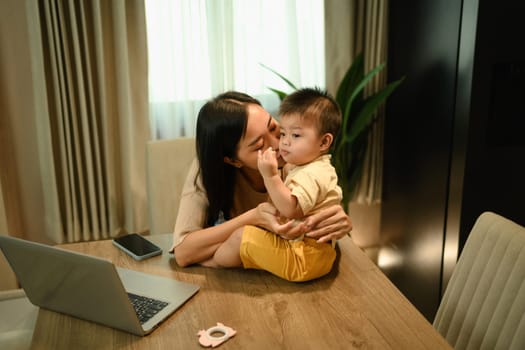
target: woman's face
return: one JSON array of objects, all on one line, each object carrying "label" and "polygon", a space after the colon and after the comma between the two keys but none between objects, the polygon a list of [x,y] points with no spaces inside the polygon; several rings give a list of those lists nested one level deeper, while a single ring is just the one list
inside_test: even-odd
[{"label": "woman's face", "polygon": [[263,108],[256,104],[249,104],[247,107],[248,114],[246,131],[244,137],[242,137],[238,144],[237,159],[242,162],[245,167],[252,169],[257,170],[257,162],[258,150],[264,151],[270,146],[277,151],[279,166],[283,166],[284,162],[278,151],[279,147],[280,128],[278,122]]}]

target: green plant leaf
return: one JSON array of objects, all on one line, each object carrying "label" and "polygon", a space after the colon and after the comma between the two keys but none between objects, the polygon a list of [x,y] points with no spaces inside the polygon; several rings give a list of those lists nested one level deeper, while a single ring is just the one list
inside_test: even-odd
[{"label": "green plant leaf", "polygon": [[268,87],[268,89],[275,93],[278,97],[280,100],[281,102],[287,95],[287,93],[283,92],[283,91]]},{"label": "green plant leaf", "polygon": [[[361,81],[357,84],[353,90],[348,92],[350,95],[347,99],[346,106],[343,112],[342,138],[341,143],[337,146],[342,148],[342,146],[348,138],[348,133],[347,135],[349,124],[351,123],[350,118],[351,114],[350,113],[354,100],[362,95],[363,91],[365,87],[370,81],[380,70],[384,68],[385,64],[383,63],[378,66],[367,73]],[[352,67],[349,68],[352,69]]]},{"label": "green plant leaf", "polygon": [[352,93],[346,106],[346,108],[343,112],[343,123],[342,127],[343,133],[343,138],[342,142],[344,143],[349,138],[347,133],[349,124],[349,118],[352,105],[353,102],[356,98],[362,91],[369,82],[380,70],[384,68],[384,64],[381,64],[375,68],[365,75],[365,77],[361,80]]},{"label": "green plant leaf", "polygon": [[[276,71],[269,67],[261,63],[259,63],[262,67],[270,71],[276,75],[289,85],[293,90],[298,90],[298,89],[292,82],[282,75]],[[274,89],[269,89],[271,90],[275,92]]]},{"label": "green plant leaf", "polygon": [[336,94],[336,100],[340,106],[341,110],[344,111],[346,110],[347,106],[350,101],[348,97],[352,95],[352,93],[356,88],[362,80],[364,76],[364,63],[363,54],[359,53],[355,58],[353,62],[338,87]]},{"label": "green plant leaf", "polygon": [[405,78],[402,78],[397,81],[393,82],[389,84],[384,88],[378,92],[367,98],[362,108],[357,115],[355,120],[352,124],[350,128],[350,132],[347,138],[347,142],[351,143],[370,125],[374,118],[375,112],[379,107],[391,94],[403,80]]}]

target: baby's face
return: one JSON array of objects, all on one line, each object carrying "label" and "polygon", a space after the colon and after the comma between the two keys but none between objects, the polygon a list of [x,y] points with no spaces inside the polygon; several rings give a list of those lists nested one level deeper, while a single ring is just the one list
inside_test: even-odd
[{"label": "baby's face", "polygon": [[322,138],[318,131],[317,127],[315,123],[301,118],[299,114],[282,115],[280,126],[280,135],[279,150],[282,157],[287,163],[295,165],[303,165],[309,163],[322,155]]}]

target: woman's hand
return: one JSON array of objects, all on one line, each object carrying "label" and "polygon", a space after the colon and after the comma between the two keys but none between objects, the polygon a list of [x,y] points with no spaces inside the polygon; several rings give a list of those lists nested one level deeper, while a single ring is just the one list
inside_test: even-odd
[{"label": "woman's hand", "polygon": [[315,238],[319,242],[327,242],[334,239],[338,239],[342,238],[352,230],[352,224],[351,220],[340,205],[335,205],[306,218],[303,223],[306,237]]},{"label": "woman's hand", "polygon": [[256,225],[264,228],[280,236],[285,239],[293,239],[297,238],[306,232],[306,229],[303,223],[297,224],[296,220],[290,220],[284,223],[278,211],[271,203],[263,202],[257,206],[257,215],[259,219]]}]

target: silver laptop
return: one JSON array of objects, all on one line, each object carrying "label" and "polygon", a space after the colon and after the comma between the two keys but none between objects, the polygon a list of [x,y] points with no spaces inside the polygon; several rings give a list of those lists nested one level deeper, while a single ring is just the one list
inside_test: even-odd
[{"label": "silver laptop", "polygon": [[66,314],[141,336],[149,333],[198,291],[198,286],[170,279],[115,267],[111,262],[103,259],[37,243],[6,236],[0,236],[0,247],[9,262],[28,298],[35,305],[46,309]]}]

